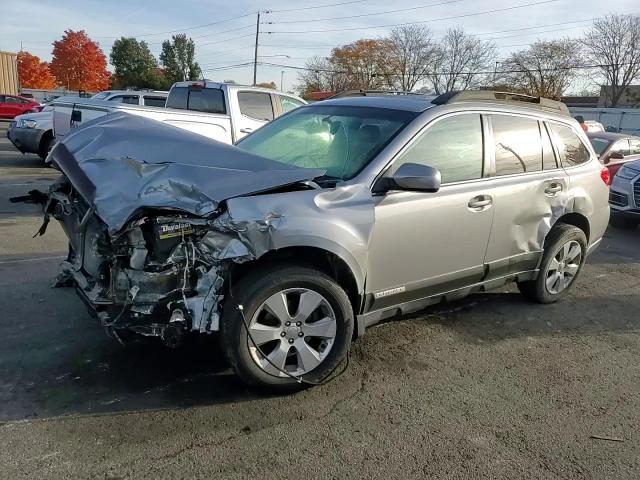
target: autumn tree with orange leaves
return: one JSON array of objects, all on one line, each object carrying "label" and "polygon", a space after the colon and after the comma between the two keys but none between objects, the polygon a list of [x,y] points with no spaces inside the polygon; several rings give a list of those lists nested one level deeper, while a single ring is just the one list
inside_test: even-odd
[{"label": "autumn tree with orange leaves", "polygon": [[51,70],[60,84],[70,90],[100,91],[108,88],[110,84],[110,74],[106,69],[107,59],[97,43],[91,40],[83,30],[78,31],[66,30],[61,40],[53,42]]},{"label": "autumn tree with orange leaves", "polygon": [[25,51],[20,51],[17,56],[17,61],[18,73],[21,87],[35,89],[53,89],[56,85],[56,80],[51,71],[48,63],[40,61],[39,57]]}]

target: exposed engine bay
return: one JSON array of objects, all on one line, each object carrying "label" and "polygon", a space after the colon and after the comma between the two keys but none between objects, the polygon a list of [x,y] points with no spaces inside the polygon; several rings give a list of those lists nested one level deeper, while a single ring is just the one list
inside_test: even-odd
[{"label": "exposed engine bay", "polygon": [[62,270],[56,284],[60,286],[74,284],[90,310],[100,318],[102,325],[115,335],[127,329],[145,336],[160,336],[171,346],[176,346],[182,334],[187,331],[210,332],[218,330],[225,264],[220,257],[222,226],[214,227],[215,220],[191,217],[185,214],[151,216],[147,215],[133,221],[117,235],[111,236],[106,227],[64,177],[52,189],[46,212],[61,223],[70,240],[69,258],[62,265]]}]

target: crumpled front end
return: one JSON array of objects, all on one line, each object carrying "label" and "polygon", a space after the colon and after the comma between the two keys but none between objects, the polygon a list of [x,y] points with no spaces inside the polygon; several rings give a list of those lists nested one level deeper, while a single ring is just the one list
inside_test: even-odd
[{"label": "crumpled front end", "polygon": [[51,190],[46,212],[59,221],[69,238],[69,255],[57,280],[57,286],[73,285],[90,310],[101,320],[102,325],[117,336],[127,329],[146,336],[160,336],[169,344],[177,343],[181,335],[187,331],[210,332],[218,330],[225,274],[230,260],[242,261],[252,257],[245,248],[240,248],[237,256],[230,252],[234,238],[213,228],[214,220],[180,214],[144,216],[131,222],[119,234],[111,235],[107,227],[64,177]]}]

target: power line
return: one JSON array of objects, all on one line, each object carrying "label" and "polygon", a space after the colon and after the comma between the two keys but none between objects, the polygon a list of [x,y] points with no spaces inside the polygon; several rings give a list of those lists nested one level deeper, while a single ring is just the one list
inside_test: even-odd
[{"label": "power line", "polygon": [[314,9],[318,9],[328,7],[346,5],[358,3],[362,3],[371,0],[353,0],[349,1],[342,2],[329,4],[302,7],[286,9],[270,10],[271,13],[282,13],[287,12],[309,10]]},{"label": "power line", "polygon": [[[424,72],[424,76],[435,75],[451,75],[453,74],[466,76],[496,74],[515,73],[524,73],[530,70],[522,69],[515,70],[508,70],[496,71],[492,70],[488,71],[466,72],[450,72],[442,71]],[[355,72],[334,70],[319,68],[312,68],[266,62],[260,62],[261,65],[299,70],[338,74],[352,74]],[[627,63],[622,64],[607,64],[585,65],[580,65],[543,69],[535,71],[545,72],[549,71],[559,71],[579,69],[588,69],[603,68],[627,65]],[[393,76],[402,75],[402,73],[392,74],[378,73],[379,76]]]},{"label": "power line", "polygon": [[212,42],[203,43],[196,45],[196,46],[200,47],[209,45],[213,45],[223,43],[225,43],[236,40],[249,37],[254,37],[254,33],[250,33],[248,34],[231,38],[223,39]]},{"label": "power line", "polygon": [[298,31],[284,31],[264,32],[270,34],[300,34],[319,33],[332,32],[347,31],[366,30],[376,28],[381,28],[401,26],[427,23],[439,21],[463,18],[507,11],[533,6],[554,3],[561,0],[545,0],[541,1],[513,6],[479,12],[446,17],[437,18],[421,21],[390,24],[362,27],[343,28],[333,29],[312,30]]},{"label": "power line", "polygon": [[468,0],[449,0],[441,2],[418,6],[378,12],[353,15],[321,18],[317,19],[300,20],[280,21],[276,21],[264,22],[268,24],[281,24],[304,23],[337,20],[357,18],[387,14],[403,12],[417,10],[432,7],[457,3],[459,3]]},{"label": "power line", "polygon": [[528,27],[519,28],[504,30],[493,32],[488,32],[473,34],[475,36],[479,36],[492,35],[502,33],[508,33],[516,31],[532,30],[533,29],[550,27],[567,25],[577,23],[582,23],[591,22],[597,19],[597,17],[583,20],[566,22]]},{"label": "power line", "polygon": [[[129,36],[136,37],[143,37],[176,33],[203,28],[238,19],[247,17],[255,14],[255,11],[233,17],[227,18],[213,22],[208,23],[179,29],[166,31],[134,35]],[[102,38],[111,39],[120,38],[120,36],[99,36],[94,38]]]}]

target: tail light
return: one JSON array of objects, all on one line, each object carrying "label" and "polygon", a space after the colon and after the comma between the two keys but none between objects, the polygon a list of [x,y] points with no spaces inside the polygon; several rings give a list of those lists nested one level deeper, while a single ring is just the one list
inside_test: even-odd
[{"label": "tail light", "polygon": [[611,175],[609,169],[606,167],[602,167],[600,174],[602,181],[606,184],[604,185],[610,186],[611,184]]}]

